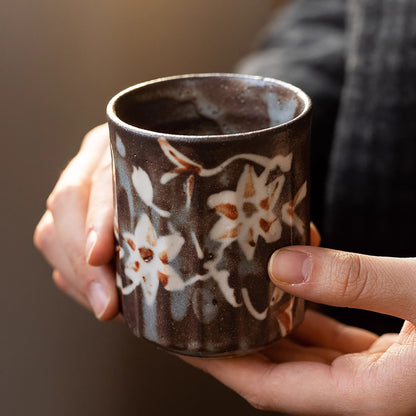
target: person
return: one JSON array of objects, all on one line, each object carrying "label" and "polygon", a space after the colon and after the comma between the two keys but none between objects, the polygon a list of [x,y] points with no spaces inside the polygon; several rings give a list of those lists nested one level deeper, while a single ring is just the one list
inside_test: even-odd
[{"label": "person", "polygon": [[[298,415],[416,415],[416,261],[414,248],[416,200],[416,116],[416,3],[412,0],[299,0],[293,2],[285,13],[272,21],[263,34],[259,47],[238,64],[237,71],[280,78],[299,86],[311,96],[314,106],[312,141],[312,217],[322,232],[323,245],[332,249],[313,246],[298,246],[283,248],[272,255],[268,272],[273,283],[287,292],[314,302],[343,308],[324,310],[343,319],[343,323],[317,310],[308,310],[304,322],[291,335],[274,346],[244,357],[206,360],[192,357],[182,359],[209,373],[244,397],[255,407]],[[53,278],[58,287],[93,312],[99,320],[110,320],[118,317],[119,306],[111,263],[114,254],[110,155],[106,124],[94,129],[86,136],[78,153],[63,172],[47,202],[47,209],[35,232],[35,243],[53,267]],[[313,230],[313,242],[320,240],[317,232]],[[360,327],[351,326],[351,314]],[[392,327],[397,333],[387,333]]]}]

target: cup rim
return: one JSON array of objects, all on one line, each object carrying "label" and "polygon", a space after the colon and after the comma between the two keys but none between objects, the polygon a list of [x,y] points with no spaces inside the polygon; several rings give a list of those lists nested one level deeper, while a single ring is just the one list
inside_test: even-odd
[{"label": "cup rim", "polygon": [[[240,139],[267,132],[279,131],[285,129],[292,124],[305,117],[311,111],[312,105],[311,99],[304,91],[290,83],[270,77],[246,74],[213,72],[214,73],[195,73],[162,77],[136,84],[129,87],[121,91],[111,98],[107,105],[106,111],[107,119],[124,130],[137,134],[144,134],[151,137],[165,137],[165,139],[186,141],[201,140],[210,141],[208,140]],[[124,121],[116,115],[115,106],[118,99],[133,91],[156,83],[182,79],[205,78],[209,77],[216,78],[230,78],[256,80],[271,83],[288,89],[295,93],[298,98],[304,103],[304,107],[301,113],[294,118],[286,122],[270,127],[238,133],[207,135],[184,135],[159,132],[138,127]]]}]

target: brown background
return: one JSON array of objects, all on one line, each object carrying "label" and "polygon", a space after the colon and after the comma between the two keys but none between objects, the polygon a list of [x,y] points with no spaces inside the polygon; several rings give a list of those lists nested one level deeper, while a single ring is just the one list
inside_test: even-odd
[{"label": "brown background", "polygon": [[279,1],[267,0],[79,0],[63,1],[41,0],[1,0],[0,4],[1,168],[1,230],[2,286],[0,297],[1,332],[0,345],[0,414],[5,416],[24,415],[94,416],[121,415],[198,415],[225,414],[251,415],[260,414],[235,394],[208,376],[134,338],[122,324],[97,322],[92,316],[58,291],[51,281],[51,270],[32,246],[32,232],[44,209],[45,200],[63,167],[76,151],[83,135],[95,125],[103,122],[106,102],[119,90],[133,84],[160,76],[194,72],[231,71],[234,64],[251,47],[254,36]]}]

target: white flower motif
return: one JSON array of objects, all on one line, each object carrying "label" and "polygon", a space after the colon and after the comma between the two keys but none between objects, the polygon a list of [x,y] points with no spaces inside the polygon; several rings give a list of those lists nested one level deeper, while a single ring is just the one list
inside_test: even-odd
[{"label": "white flower motif", "polygon": [[123,294],[128,294],[141,284],[147,305],[154,304],[160,282],[168,291],[182,290],[185,286],[183,281],[177,273],[169,264],[178,254],[181,249],[184,242],[183,237],[178,234],[173,234],[165,236],[157,237],[155,230],[147,214],[142,215],[136,227],[134,235],[127,232],[122,234],[122,239],[127,243],[126,246],[128,248],[127,257],[124,271],[126,276],[130,279],[132,283],[122,289]]},{"label": "white flower motif", "polygon": [[153,202],[153,186],[151,181],[146,171],[139,167],[140,168],[133,167],[132,180],[133,185],[136,191],[144,203],[156,211],[160,215],[164,217],[169,217],[170,213],[159,208]]},{"label": "white flower motif", "polygon": [[210,196],[207,203],[210,207],[215,209],[221,217],[210,231],[210,238],[227,245],[237,240],[247,259],[252,261],[259,235],[268,243],[276,241],[281,238],[282,225],[273,211],[281,192],[285,178],[281,175],[267,185],[268,171],[264,171],[262,175],[257,176],[253,166],[247,164],[239,180],[235,191],[227,190]]},{"label": "white flower motif", "polygon": [[293,316],[294,298],[292,295],[289,300],[283,304],[282,304],[277,308],[276,315],[281,331],[283,337],[290,332],[293,328]]},{"label": "white flower motif", "polygon": [[116,147],[117,149],[119,154],[124,158],[126,157],[126,150],[124,145],[121,139],[117,134],[116,136]]},{"label": "white flower motif", "polygon": [[301,219],[294,213],[297,207],[305,198],[307,194],[307,182],[305,181],[298,191],[294,197],[293,201],[290,201],[284,204],[282,210],[282,218],[284,222],[288,225],[292,227],[294,226],[302,236],[305,234],[305,225]]}]

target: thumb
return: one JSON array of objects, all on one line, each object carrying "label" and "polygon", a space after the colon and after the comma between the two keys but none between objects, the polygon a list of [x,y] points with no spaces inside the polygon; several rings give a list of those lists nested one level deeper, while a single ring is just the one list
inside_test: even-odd
[{"label": "thumb", "polygon": [[365,309],[398,317],[416,323],[416,258],[398,258],[369,256],[315,247],[303,246],[290,246],[277,251],[272,256],[269,263],[269,274],[272,281],[284,291],[308,300],[329,305]]}]

